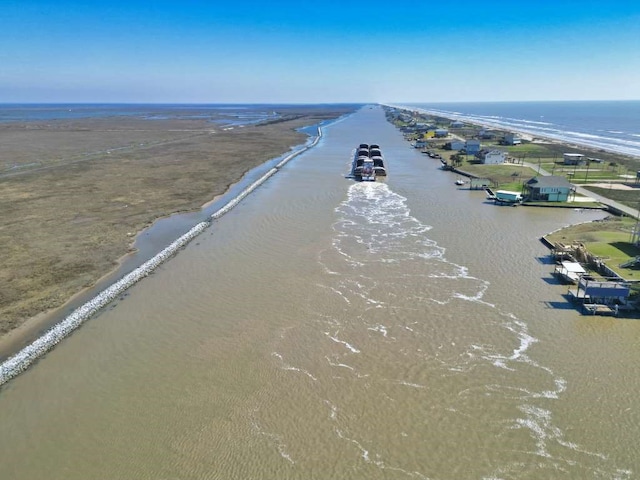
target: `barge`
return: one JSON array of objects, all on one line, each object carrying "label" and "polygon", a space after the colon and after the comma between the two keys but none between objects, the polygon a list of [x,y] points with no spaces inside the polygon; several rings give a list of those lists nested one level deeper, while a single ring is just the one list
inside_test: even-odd
[{"label": "barge", "polygon": [[352,169],[351,176],[356,179],[362,181],[375,181],[378,176],[386,176],[387,174],[383,155],[379,145],[375,144],[367,144],[361,143],[355,151],[354,157],[352,163]]}]

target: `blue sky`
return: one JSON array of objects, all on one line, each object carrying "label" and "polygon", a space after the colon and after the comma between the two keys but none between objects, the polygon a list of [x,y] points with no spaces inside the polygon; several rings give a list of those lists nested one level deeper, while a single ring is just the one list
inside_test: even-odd
[{"label": "blue sky", "polygon": [[640,99],[640,1],[543,0],[521,1],[474,0],[390,1],[240,1],[66,1],[0,0],[0,102],[174,102],[259,103],[401,102],[541,100]]}]

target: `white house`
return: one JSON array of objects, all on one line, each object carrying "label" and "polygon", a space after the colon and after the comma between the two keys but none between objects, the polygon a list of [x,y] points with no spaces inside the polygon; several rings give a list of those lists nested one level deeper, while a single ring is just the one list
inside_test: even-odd
[{"label": "white house", "polygon": [[501,164],[505,162],[507,154],[505,152],[498,150],[492,150],[483,152],[480,158],[483,164]]}]

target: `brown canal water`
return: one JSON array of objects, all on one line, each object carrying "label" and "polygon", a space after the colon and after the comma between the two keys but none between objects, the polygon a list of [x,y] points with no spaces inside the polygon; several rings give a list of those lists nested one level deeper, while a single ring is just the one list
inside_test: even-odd
[{"label": "brown canal water", "polygon": [[[0,479],[383,479],[395,478],[462,479],[631,479],[640,475],[639,433],[640,361],[640,323],[632,320],[582,316],[565,301],[566,288],[553,281],[540,236],[564,225],[603,217],[601,212],[501,207],[485,202],[483,193],[457,189],[452,174],[438,170],[437,163],[411,148],[378,108],[366,108],[326,128],[322,142],[290,163],[151,276],[134,286],[126,297],[94,317],[25,372],[0,389]],[[347,177],[352,149],[359,143],[379,143],[384,151],[390,176],[377,183],[356,183]]]}]

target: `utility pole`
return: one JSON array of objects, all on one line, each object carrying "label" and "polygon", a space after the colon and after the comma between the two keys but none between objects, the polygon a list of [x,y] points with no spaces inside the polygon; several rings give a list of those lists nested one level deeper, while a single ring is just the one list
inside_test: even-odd
[{"label": "utility pole", "polygon": [[639,245],[640,243],[640,202],[638,202],[637,205],[637,213],[636,224],[633,231],[632,239],[631,241],[632,245]]},{"label": "utility pole", "polygon": [[587,181],[589,171],[590,163],[591,163],[589,159],[587,159],[587,167],[585,175],[585,184]]}]

